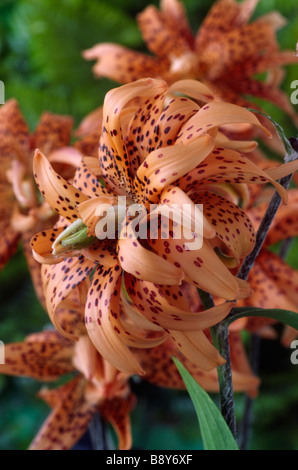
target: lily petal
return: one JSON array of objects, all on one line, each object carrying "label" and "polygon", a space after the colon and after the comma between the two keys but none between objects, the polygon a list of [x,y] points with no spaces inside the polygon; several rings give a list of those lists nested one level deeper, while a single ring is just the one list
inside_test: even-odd
[{"label": "lily petal", "polygon": [[183,331],[170,330],[171,337],[176,342],[177,346],[185,356],[189,360],[203,370],[208,371],[225,363],[225,360],[220,355],[215,347],[210,342],[205,335],[203,331],[200,330],[196,331]]},{"label": "lily petal", "polygon": [[47,309],[47,310],[52,321],[55,326],[61,334],[72,339],[74,339],[72,335],[67,334],[61,325],[57,322],[56,315],[56,311],[59,306],[79,284],[85,280],[90,275],[94,268],[94,262],[85,259],[83,255],[81,256],[64,260],[60,263],[52,266],[45,266],[43,270],[43,278]]},{"label": "lily petal", "polygon": [[39,148],[44,154],[48,154],[57,149],[68,146],[71,139],[71,135],[73,124],[73,118],[69,116],[63,116],[55,114],[48,112],[44,112],[42,115],[33,135],[34,148]]},{"label": "lily petal", "polygon": [[233,104],[216,101],[212,101],[199,110],[182,128],[176,142],[191,142],[199,136],[203,135],[207,132],[214,128],[228,124],[244,123],[248,123],[255,126],[260,129],[271,139],[271,134],[259,121],[253,113],[239,106]]},{"label": "lily petal", "polygon": [[119,333],[112,325],[109,317],[115,315],[120,315],[120,294],[122,279],[122,273],[118,264],[115,267],[105,270],[98,265],[93,277],[86,304],[85,316],[86,326],[89,336],[95,347],[103,356],[107,360],[119,370],[129,374],[135,373],[142,375],[143,371],[134,356],[120,338]]},{"label": "lily petal", "polygon": [[237,280],[230,272],[217,256],[213,249],[204,238],[201,249],[190,249],[191,243],[196,240],[188,240],[181,234],[181,230],[175,235],[176,231],[176,227],[171,227],[170,236],[168,240],[149,240],[149,243],[153,250],[166,260],[172,263],[184,272],[186,281],[218,297],[233,300],[240,297],[250,295],[251,291],[247,283],[246,293],[241,291]]},{"label": "lily petal", "polygon": [[[189,29],[188,34],[185,38],[184,34],[179,34],[179,30],[184,32],[186,25],[186,15],[184,15],[183,22],[179,23],[176,15],[168,16],[169,9],[167,4],[166,12],[160,12],[156,7],[149,5],[143,12],[139,14],[137,18],[139,27],[143,38],[147,44],[148,49],[159,57],[165,58],[171,56],[178,57],[190,51],[191,47],[189,40],[190,38],[190,31]],[[181,10],[179,16],[181,19]]]},{"label": "lily petal", "polygon": [[59,401],[45,422],[30,446],[28,450],[67,450],[72,448],[73,446],[86,431],[92,418],[96,411],[96,407],[85,402],[84,397],[85,380],[80,375],[63,387],[63,399]]},{"label": "lily petal", "polygon": [[55,172],[46,157],[38,150],[37,150],[35,154],[33,165],[34,174],[36,182],[43,196],[53,209],[68,220],[75,221],[78,217],[76,206],[89,198]]},{"label": "lily petal", "polygon": [[135,403],[135,399],[134,395],[130,394],[126,399],[119,398],[115,398],[111,400],[106,400],[103,405],[100,406],[99,409],[100,414],[109,422],[110,422],[115,430],[118,437],[118,450],[129,450],[132,445],[132,438],[130,418],[130,413],[133,408]]},{"label": "lily petal", "polygon": [[[30,242],[33,256],[36,261],[40,263],[51,264],[56,264],[62,261],[67,255],[66,253],[62,253],[61,255],[52,253],[52,246],[57,237],[65,231],[65,227],[55,227],[52,229],[43,231],[37,234],[32,238]],[[73,253],[67,254],[72,257]]]},{"label": "lily petal", "polygon": [[73,344],[66,340],[58,333],[54,331],[45,331],[45,332],[29,336],[25,342],[13,343],[5,345],[5,364],[0,365],[0,373],[8,375],[30,377],[43,381],[53,381],[60,377],[60,375],[73,371],[73,366],[71,362],[71,358],[73,351]]},{"label": "lily petal", "polygon": [[190,171],[206,158],[212,150],[214,146],[214,141],[209,135],[205,135],[198,138],[194,141],[186,145],[182,143],[156,150],[150,153],[138,170],[135,182],[136,191],[145,200],[147,199],[151,203],[157,202],[158,194],[167,186]]},{"label": "lily petal", "polygon": [[[130,222],[128,226],[124,227],[120,235],[120,239],[118,241],[118,256],[122,269],[140,279],[144,279],[150,282],[156,282],[160,284],[166,283],[168,285],[179,285],[181,282],[184,276],[183,272],[172,264],[142,246],[138,240],[134,231],[133,227]],[[123,232],[127,230],[127,236],[124,238]]]},{"label": "lily petal", "polygon": [[156,59],[149,55],[136,52],[119,45],[111,43],[102,43],[104,44],[99,44],[83,52],[83,57],[87,60],[98,60],[92,69],[96,77],[107,77],[119,83],[131,83],[141,78],[161,76],[164,71],[165,73],[165,66]]},{"label": "lily petal", "polygon": [[285,203],[287,200],[287,191],[272,178],[272,176],[276,177],[279,169],[281,175],[288,174],[294,171],[297,166],[297,162],[292,163],[284,169],[282,165],[276,169],[271,169],[263,170],[248,159],[239,153],[229,149],[225,149],[221,147],[216,147],[211,154],[207,157],[203,163],[198,166],[186,176],[182,177],[176,184],[186,192],[197,188],[198,182],[202,185],[213,183],[246,183],[263,184],[269,182],[277,189]]},{"label": "lily petal", "polygon": [[[89,159],[85,158],[81,164],[78,168],[75,175],[73,184],[77,188],[83,193],[91,198],[103,196],[108,196],[108,191],[101,184],[97,177],[89,166],[89,164],[92,165],[93,158]],[[94,166],[94,171],[96,168]]]},{"label": "lily petal", "polygon": [[202,204],[204,208],[206,218],[215,230],[217,235],[235,258],[240,259],[248,255],[254,247],[255,243],[255,232],[252,224],[245,212],[236,205],[217,194],[207,191],[201,191],[191,193],[191,200],[196,204]]},{"label": "lily petal", "polygon": [[[126,279],[126,287],[131,298],[142,315],[154,324],[170,330],[188,331],[192,329],[206,329],[218,323],[228,315],[232,307],[232,303],[224,303],[213,308],[197,313],[183,310],[176,307],[175,303],[170,304],[162,293],[160,287],[156,284],[151,283],[140,280],[135,280],[131,277]],[[170,285],[166,287],[170,292]]]}]

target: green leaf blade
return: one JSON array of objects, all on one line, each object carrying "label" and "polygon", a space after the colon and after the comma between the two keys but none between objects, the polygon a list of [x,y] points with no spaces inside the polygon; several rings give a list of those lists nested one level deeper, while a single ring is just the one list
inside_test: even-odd
[{"label": "green leaf blade", "polygon": [[222,415],[207,393],[203,390],[177,358],[173,357],[173,359],[182,377],[193,403],[197,414],[203,442],[205,450],[239,450],[239,449],[235,440]]},{"label": "green leaf blade", "polygon": [[262,317],[269,318],[288,325],[293,328],[298,330],[298,314],[295,312],[279,309],[263,309],[255,307],[241,307],[239,308],[234,308],[233,310],[234,314],[225,320],[229,325],[236,320],[240,318],[247,317]]}]

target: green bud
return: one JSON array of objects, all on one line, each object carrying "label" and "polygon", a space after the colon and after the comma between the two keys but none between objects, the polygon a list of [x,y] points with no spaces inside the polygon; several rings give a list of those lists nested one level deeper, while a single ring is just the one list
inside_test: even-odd
[{"label": "green bud", "polygon": [[93,236],[88,236],[87,231],[87,227],[80,218],[74,222],[68,227],[59,235],[55,241],[52,246],[52,253],[56,255],[62,253],[74,250],[84,249],[92,245],[97,239]]}]

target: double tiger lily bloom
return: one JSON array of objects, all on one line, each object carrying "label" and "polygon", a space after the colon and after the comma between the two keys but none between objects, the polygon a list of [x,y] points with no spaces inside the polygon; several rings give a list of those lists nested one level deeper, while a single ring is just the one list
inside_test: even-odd
[{"label": "double tiger lily bloom", "polygon": [[[250,298],[239,301],[243,305],[265,308],[272,308],[288,310],[298,313],[298,271],[290,267],[279,254],[269,249],[280,242],[284,242],[298,236],[298,222],[297,218],[298,200],[298,189],[292,189],[288,191],[288,205],[280,207],[274,219],[267,236],[263,247],[251,271],[248,279],[253,290],[253,294]],[[267,327],[274,324],[274,321],[269,319],[256,317],[248,319],[241,325],[251,331],[258,332],[263,335],[274,335],[274,332]],[[257,229],[265,213],[268,204],[265,202],[248,210],[249,215],[256,229]],[[298,334],[297,330],[290,327],[286,326],[282,338],[282,342],[285,346],[289,346],[292,340],[296,338]]]},{"label": "double tiger lily bloom", "polygon": [[[67,450],[72,448],[87,430],[91,421],[96,413],[113,426],[118,438],[118,449],[123,450],[130,449],[132,444],[130,413],[135,406],[136,398],[131,392],[129,383],[130,375],[118,371],[99,354],[86,334],[81,336],[77,342],[70,341],[52,329],[30,335],[22,342],[5,345],[5,364],[0,365],[0,373],[20,377],[30,377],[45,383],[54,382],[66,375],[73,374],[64,385],[56,387],[44,385],[38,395],[53,409],[30,445],[29,450]],[[168,339],[163,345],[149,350],[137,349],[136,353],[145,371],[144,379],[159,386],[184,390],[185,386],[171,356],[174,355],[181,360],[201,386],[212,392],[218,392],[218,383],[216,370],[205,372],[183,358],[172,341]],[[235,391],[244,391],[254,397],[257,393],[259,381],[250,370],[240,338],[232,334],[231,353],[233,382]]]},{"label": "double tiger lily bloom", "polygon": [[[96,77],[107,77],[119,83],[128,83],[140,78],[151,77],[161,78],[170,83],[186,78],[194,78],[204,82],[220,97],[225,101],[247,107],[257,107],[246,99],[246,95],[267,100],[285,111],[298,126],[298,118],[287,97],[279,88],[283,75],[282,66],[289,64],[298,64],[298,58],[294,51],[280,51],[275,32],[286,24],[284,18],[277,12],[270,13],[250,22],[251,17],[259,0],[246,0],[239,2],[232,0],[219,0],[213,6],[195,35],[191,31],[184,8],[183,3],[177,0],[160,0],[160,11],[154,6],[148,6],[138,17],[138,24],[143,38],[153,56],[130,50],[122,46],[111,43],[99,44],[83,52],[84,59],[97,61],[93,70]],[[267,79],[263,82],[255,76],[267,72]]]},{"label": "double tiger lily bloom", "polygon": [[[56,227],[38,234],[31,241],[34,257],[41,263],[53,265],[44,267],[43,272],[47,309],[55,326],[63,333],[63,328],[56,317],[57,308],[78,285],[92,278],[86,301],[85,320],[90,338],[102,356],[123,372],[143,375],[144,371],[130,349],[156,347],[171,336],[185,356],[200,368],[208,371],[224,362],[203,331],[222,320],[230,311],[233,302],[226,302],[206,311],[191,312],[182,292],[183,281],[224,299],[231,300],[248,297],[252,293],[249,284],[234,277],[223,261],[227,258],[235,266],[252,250],[255,241],[253,226],[243,210],[237,206],[238,198],[237,191],[245,197],[246,183],[272,183],[286,201],[286,193],[275,180],[296,170],[298,162],[263,171],[236,150],[256,148],[254,143],[230,141],[221,130],[221,126],[236,123],[249,123],[269,134],[252,113],[235,105],[216,101],[208,87],[196,81],[184,80],[169,87],[163,80],[143,79],[110,91],[106,97],[103,110],[103,131],[99,145],[99,160],[87,157],[78,169],[72,185],[55,172],[45,156],[37,150],[34,160],[34,176],[44,198],[61,217]],[[139,204],[147,210],[153,204],[159,208],[188,205],[192,222],[199,203],[204,205],[202,237],[193,231],[193,224],[188,234],[175,237],[177,227],[184,224],[169,219],[169,237],[163,238],[163,226],[157,223],[154,236],[140,239],[135,229],[135,217],[129,212],[132,204]],[[97,232],[104,213],[111,214],[120,227],[112,238],[102,237],[104,230]],[[117,197],[125,197],[128,208],[124,213]],[[201,248],[190,249],[189,243],[201,238]],[[138,225],[146,224],[149,216],[145,214]]]},{"label": "double tiger lily bloom", "polygon": [[[39,148],[46,153],[49,159],[67,178],[75,173],[72,167],[76,167],[81,160],[82,152],[92,155],[97,147],[99,135],[99,130],[94,128],[94,120],[99,127],[101,121],[100,110],[95,115],[87,117],[77,130],[78,139],[73,148],[69,146],[72,134],[73,120],[70,116],[62,116],[47,112],[43,113],[35,130],[32,135],[15,99],[10,99],[0,109],[0,164],[1,168],[0,181],[0,211],[1,219],[0,224],[2,236],[0,242],[0,267],[1,269],[15,252],[21,237],[24,250],[32,276],[36,281],[40,278],[38,264],[33,260],[30,244],[30,238],[38,231],[52,226],[57,217],[51,208],[45,201],[41,201],[37,191],[32,172],[32,164],[35,147]],[[35,287],[41,300],[41,283],[35,282]]]},{"label": "double tiger lily bloom", "polygon": [[24,342],[8,344],[5,348],[6,363],[0,366],[0,373],[8,375],[30,377],[43,382],[53,382],[65,375],[75,372],[74,376],[63,385],[56,388],[42,388],[38,395],[50,405],[52,411],[31,444],[29,450],[66,450],[72,448],[86,431],[94,415],[99,412],[103,418],[112,424],[119,438],[119,449],[128,449],[131,445],[130,419],[129,415],[135,401],[128,384],[129,376],[118,371],[100,356],[87,336],[81,336],[78,342],[71,341],[60,335],[57,331],[51,330],[29,335]]}]

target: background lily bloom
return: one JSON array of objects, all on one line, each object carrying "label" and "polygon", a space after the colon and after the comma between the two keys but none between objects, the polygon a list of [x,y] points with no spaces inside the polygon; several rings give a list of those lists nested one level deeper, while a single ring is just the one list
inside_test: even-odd
[{"label": "background lily bloom", "polygon": [[[298,59],[294,51],[280,51],[276,38],[276,31],[285,25],[285,21],[278,12],[273,12],[257,19],[250,23],[250,19],[259,0],[246,0],[239,3],[234,0],[220,0],[215,3],[195,36],[189,26],[183,4],[177,0],[160,0],[160,11],[154,6],[148,6],[138,17],[139,28],[148,48],[155,56],[143,54],[112,43],[99,44],[84,52],[83,56],[88,60],[97,60],[93,70],[96,77],[107,77],[121,83],[127,83],[143,77],[151,77],[164,78],[169,84],[184,78],[195,78],[205,82],[223,100],[248,107],[254,107],[245,96],[252,96],[268,100],[290,115],[294,122],[298,125],[298,118],[287,97],[280,89],[281,66],[292,63],[298,63]],[[266,81],[259,80],[254,76],[265,72],[269,74]]]},{"label": "background lily bloom", "polygon": [[[252,297],[240,301],[239,304],[263,308],[272,308],[290,310],[298,313],[298,274],[297,270],[290,267],[281,256],[271,250],[270,248],[280,242],[285,241],[297,236],[298,230],[297,210],[298,206],[298,189],[292,189],[288,191],[289,203],[287,206],[281,206],[278,211],[271,226],[263,247],[249,275],[249,281],[253,291]],[[246,328],[252,331],[257,331],[265,335],[274,335],[274,332],[266,327],[275,323],[274,321],[264,318],[251,318],[246,320]],[[248,210],[250,217],[253,222],[256,229],[261,221],[267,208],[267,203],[265,202]],[[282,341],[285,346],[289,346],[291,342],[298,334],[297,330],[289,327],[285,327]]]},{"label": "background lily bloom", "polygon": [[[43,382],[53,382],[63,375],[77,371],[76,375],[65,384],[56,388],[42,388],[38,395],[51,406],[52,411],[29,447],[30,450],[64,450],[71,449],[86,431],[94,415],[99,412],[102,418],[111,423],[118,436],[118,447],[123,450],[131,448],[132,442],[130,419],[130,413],[135,403],[135,398],[130,389],[129,382],[130,376],[118,371],[100,356],[87,336],[81,336],[77,342],[73,342],[61,336],[57,331],[50,330],[28,336],[25,341],[6,345],[6,364],[0,366],[0,373],[23,377],[30,377]],[[169,341],[163,345],[150,351],[136,350],[146,371],[145,379],[159,386],[181,389],[186,388],[171,357],[172,353],[180,356],[175,345]],[[235,341],[232,346],[238,359],[233,361],[233,372],[235,391],[246,391],[252,395],[256,394],[259,382],[249,369],[241,345]],[[208,390],[217,391],[218,387],[216,372],[207,373],[199,369],[184,359],[182,359],[197,381]]]},{"label": "background lily bloom", "polygon": [[[44,155],[37,150],[34,161],[34,174],[38,187],[46,200],[63,218],[55,228],[36,235],[32,240],[33,253],[37,260],[46,264],[60,264],[44,270],[47,309],[57,328],[63,330],[55,320],[56,310],[63,300],[92,273],[92,281],[87,295],[85,316],[87,330],[98,351],[118,369],[128,373],[144,373],[128,347],[143,348],[157,346],[170,335],[185,355],[202,369],[209,370],[222,363],[222,359],[202,331],[218,322],[228,314],[232,304],[225,303],[205,312],[190,313],[179,287],[182,280],[229,300],[247,297],[251,292],[249,284],[236,279],[214,251],[215,244],[225,246],[229,254],[238,261],[254,247],[254,234],[252,225],[246,215],[231,199],[230,192],[223,189],[225,198],[216,194],[220,185],[272,182],[286,199],[286,193],[274,180],[298,168],[297,162],[264,172],[235,150],[229,148],[256,148],[245,142],[232,142],[220,132],[220,125],[247,122],[269,133],[250,112],[237,106],[213,100],[210,90],[198,82],[190,80],[180,82],[168,88],[165,82],[152,79],[144,79],[111,91],[106,96],[103,111],[103,130],[99,146],[99,164],[90,159],[78,169],[72,185],[55,172]],[[116,234],[112,239],[96,240],[95,227],[106,207],[114,206],[119,217],[120,210],[116,197],[125,195],[129,205],[138,202],[148,207],[151,203],[205,204],[203,245],[201,249],[189,250],[183,237],[177,241],[171,232],[168,240],[148,239],[145,244],[139,240],[128,212],[124,217],[120,231],[127,230],[128,237],[124,238]],[[125,287],[130,299],[125,299],[122,287],[123,273]],[[135,325],[137,314],[140,318],[141,331]],[[158,332],[158,336],[151,337],[146,330]],[[105,186],[97,180],[100,173]],[[87,167],[91,161],[93,172]],[[181,97],[182,92],[191,98]]]},{"label": "background lily bloom", "polygon": [[39,148],[46,153],[49,159],[66,178],[74,175],[74,169],[80,164],[82,156],[81,152],[92,155],[97,149],[101,119],[100,110],[85,118],[75,133],[78,138],[73,148],[69,146],[72,134],[73,120],[70,116],[62,116],[47,112],[43,113],[35,130],[32,135],[15,99],[10,99],[0,109],[0,133],[1,137],[0,150],[0,163],[1,167],[0,184],[0,199],[1,229],[2,237],[0,243],[0,267],[1,269],[15,251],[21,237],[24,250],[38,296],[42,299],[39,271],[39,267],[33,258],[30,246],[30,240],[35,232],[52,226],[57,217],[47,202],[41,201],[36,188],[32,172],[32,164],[35,147]]}]

